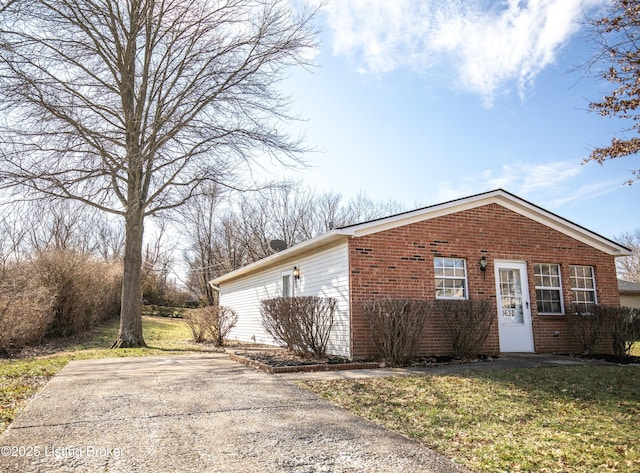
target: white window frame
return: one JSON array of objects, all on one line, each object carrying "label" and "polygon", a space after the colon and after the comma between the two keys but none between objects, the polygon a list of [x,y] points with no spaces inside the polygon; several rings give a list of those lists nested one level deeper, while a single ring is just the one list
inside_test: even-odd
[{"label": "white window frame", "polygon": [[[562,286],[561,268],[560,264],[550,263],[534,263],[534,276],[538,314],[543,315],[564,315],[564,304]],[[540,311],[539,304],[541,301],[538,295],[538,291],[557,291],[559,296],[560,308],[559,312]],[[557,277],[557,286],[551,285],[545,285],[545,278],[549,278],[550,281]],[[542,267],[549,267],[549,274],[543,274]],[[551,273],[551,267],[554,266],[557,268],[557,275]],[[540,277],[542,284],[538,284]]]},{"label": "white window frame", "polygon": [[[577,304],[588,305],[597,304],[597,297],[595,275],[595,271],[593,266],[585,265],[570,265],[570,280],[573,302]],[[593,293],[593,301],[580,301],[576,300],[576,292]],[[579,275],[574,275],[574,270],[577,268],[588,268],[590,272],[590,276]],[[576,284],[579,280],[586,281],[591,280],[592,284],[591,288],[586,287],[586,283],[582,285],[585,287],[580,287],[580,284]]]},{"label": "white window frame", "polygon": [[[434,257],[434,268],[436,299],[441,300],[468,300],[468,287],[467,266],[465,258],[449,257]],[[438,291],[442,290],[438,288],[438,284],[439,280],[450,281],[463,281],[463,287],[464,294],[462,297],[452,296],[439,296]],[[444,260],[449,260],[462,262],[463,275],[455,274],[457,269],[461,269],[454,265],[449,267],[444,262]],[[452,275],[443,274],[445,269],[453,269],[454,274]],[[437,266],[438,261],[443,261],[443,266]],[[439,270],[443,270],[442,274],[438,274]],[[445,287],[445,289],[456,289],[454,288],[449,288]]]},{"label": "white window frame", "polygon": [[[282,297],[294,297],[295,293],[293,271],[287,271],[281,273],[281,293]],[[287,285],[288,287],[288,293],[286,293]]]}]

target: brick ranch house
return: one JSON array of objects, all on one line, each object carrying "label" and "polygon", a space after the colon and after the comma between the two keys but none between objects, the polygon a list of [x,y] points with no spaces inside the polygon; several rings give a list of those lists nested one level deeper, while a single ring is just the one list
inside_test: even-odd
[{"label": "brick ranch house", "polygon": [[[261,326],[260,300],[282,296],[312,295],[336,298],[337,307],[329,345],[329,353],[352,358],[374,355],[368,324],[362,310],[364,301],[382,297],[403,297],[427,299],[487,299],[492,300],[496,318],[484,347],[484,353],[511,352],[560,353],[575,352],[577,347],[567,327],[564,315],[573,302],[596,303],[618,306],[620,302],[614,258],[631,254],[627,248],[558,216],[503,190],[492,191],[371,221],[338,228],[210,281],[220,289],[220,305],[233,308],[240,317],[229,338],[247,342],[276,344]],[[420,353],[438,355],[451,354],[451,346],[442,316],[434,313],[428,320],[421,345]]]}]

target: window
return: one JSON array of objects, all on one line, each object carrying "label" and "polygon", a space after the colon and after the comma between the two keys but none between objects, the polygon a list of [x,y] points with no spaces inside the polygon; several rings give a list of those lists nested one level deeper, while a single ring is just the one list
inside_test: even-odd
[{"label": "window", "polygon": [[436,296],[437,299],[467,299],[467,287],[466,264],[464,259],[454,258],[447,258],[435,257],[434,261]]},{"label": "window", "polygon": [[570,266],[570,282],[573,295],[573,302],[580,304],[594,304],[597,302],[596,297],[594,272],[592,266],[586,266],[577,265],[573,266]]},{"label": "window", "polygon": [[289,271],[282,274],[282,297],[293,297],[294,293],[293,288],[293,280],[292,273],[293,272]]},{"label": "window", "polygon": [[534,264],[534,269],[535,285],[537,304],[537,310],[539,314],[564,314],[560,270],[560,265],[556,264]]}]

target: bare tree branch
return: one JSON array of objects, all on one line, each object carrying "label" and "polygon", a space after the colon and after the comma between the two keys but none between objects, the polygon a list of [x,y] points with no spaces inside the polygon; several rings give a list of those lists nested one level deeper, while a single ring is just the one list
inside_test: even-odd
[{"label": "bare tree branch", "polygon": [[0,170],[0,187],[25,188],[47,197],[73,200],[125,218],[123,306],[119,339],[122,345],[143,344],[140,319],[140,273],[144,216],[183,205],[208,181],[234,186],[236,179],[267,156],[282,163],[299,163],[304,149],[300,140],[283,131],[279,125],[294,118],[289,112],[289,99],[277,89],[286,67],[309,64],[309,51],[314,48],[313,8],[296,12],[287,0],[31,0],[0,5]]}]

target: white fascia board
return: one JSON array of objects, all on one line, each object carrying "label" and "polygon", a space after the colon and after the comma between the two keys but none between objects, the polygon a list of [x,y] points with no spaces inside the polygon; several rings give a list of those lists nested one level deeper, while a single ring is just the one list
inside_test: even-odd
[{"label": "white fascia board", "polygon": [[365,223],[353,228],[353,235],[359,237],[368,235],[415,223],[455,213],[485,205],[488,203],[485,196],[480,204],[476,199],[463,202],[458,201],[441,204],[426,208],[408,212],[384,219],[371,222]]},{"label": "white fascia board", "polygon": [[627,256],[631,254],[628,249],[614,242],[543,209],[502,190],[496,190],[490,192],[424,208],[377,220],[349,227],[355,237],[360,237],[403,226],[444,216],[495,203],[584,243],[614,257]]},{"label": "white fascia board", "polygon": [[210,284],[217,285],[257,272],[293,259],[300,254],[306,253],[317,248],[323,247],[343,239],[347,239],[352,233],[348,231],[338,229],[331,231],[269,256],[218,277],[210,281]]},{"label": "white fascia board", "polygon": [[632,254],[629,249],[617,243],[550,212],[545,211],[534,205],[522,200],[506,199],[501,199],[497,203],[532,220],[542,224],[609,255],[616,257],[630,256]]}]

